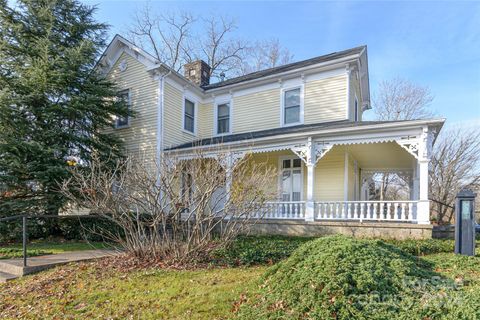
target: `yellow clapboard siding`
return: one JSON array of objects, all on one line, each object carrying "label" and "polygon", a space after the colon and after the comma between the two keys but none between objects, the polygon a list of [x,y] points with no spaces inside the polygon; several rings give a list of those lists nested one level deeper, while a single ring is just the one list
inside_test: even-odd
[{"label": "yellow clapboard siding", "polygon": [[[167,82],[165,82],[164,89],[164,118],[163,122],[164,128],[164,140],[163,142],[164,148],[168,148],[172,146],[190,142],[199,138],[192,134],[185,132],[182,127],[183,115],[183,93]],[[199,126],[203,125],[197,119],[197,131]]]},{"label": "yellow clapboard siding", "polygon": [[213,103],[210,103],[206,104],[200,104],[198,111],[198,121],[199,125],[198,129],[199,137],[203,138],[207,138],[212,136],[214,135],[213,130],[213,121],[214,116],[213,107]]},{"label": "yellow clapboard siding", "polygon": [[315,169],[315,178],[314,199],[317,201],[342,201],[344,198],[344,152],[341,147],[334,147],[328,152],[327,152],[323,158],[319,160]]},{"label": "yellow clapboard siding", "polygon": [[[153,161],[155,159],[157,136],[156,138],[157,118],[157,106],[159,93],[158,80],[156,80],[146,71],[145,66],[129,55],[130,54],[123,53],[114,65],[107,77],[116,83],[117,87],[121,90],[129,89],[130,95],[131,108],[135,112],[135,116],[131,118],[129,127],[116,129],[106,129],[110,132],[113,132],[121,138],[128,153]],[[119,63],[124,60],[127,62],[127,69],[121,72],[118,67]]]},{"label": "yellow clapboard siding", "polygon": [[331,77],[324,79],[308,82],[305,85],[304,110],[304,120],[305,124],[342,120],[346,119],[347,87],[347,79],[346,75],[340,75],[342,76]]},{"label": "yellow clapboard siding", "polygon": [[[343,148],[336,148],[334,147],[318,162],[315,171],[314,200],[319,201],[342,201],[344,197],[344,152]],[[277,174],[271,178],[271,186],[269,191],[274,192],[279,196],[279,183],[280,169],[279,161],[280,157],[287,156],[296,157],[292,152],[288,151],[282,151],[265,153],[253,154],[252,161],[260,163],[267,163],[276,169]],[[306,200],[307,184],[307,170],[302,161],[302,168],[304,173],[303,178],[303,200]]]},{"label": "yellow clapboard siding", "polygon": [[280,126],[280,93],[279,89],[274,89],[236,97],[233,100],[233,132],[238,133],[275,128]]}]

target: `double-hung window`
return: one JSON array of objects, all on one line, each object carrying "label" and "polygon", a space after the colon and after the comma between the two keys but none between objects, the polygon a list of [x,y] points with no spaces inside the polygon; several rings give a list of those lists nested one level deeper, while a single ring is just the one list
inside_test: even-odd
[{"label": "double-hung window", "polygon": [[[119,100],[124,102],[129,110],[130,110],[130,93],[128,89],[126,90],[121,91],[116,95]],[[129,125],[129,119],[128,115],[124,116],[118,115],[116,117],[115,127],[118,128],[125,127]]]},{"label": "double-hung window", "polygon": [[230,110],[230,103],[223,103],[217,105],[217,117],[216,122],[217,120],[217,134],[222,134],[229,133],[230,131],[230,115],[231,117]]},{"label": "double-hung window", "polygon": [[302,122],[301,115],[301,88],[299,87],[297,88],[291,89],[283,91],[283,125],[299,124]]},{"label": "double-hung window", "polygon": [[184,103],[184,127],[183,129],[191,133],[195,133],[195,103],[185,98]]},{"label": "double-hung window", "polygon": [[354,121],[358,121],[359,119],[358,101],[358,99],[356,95],[355,94],[354,103]]}]

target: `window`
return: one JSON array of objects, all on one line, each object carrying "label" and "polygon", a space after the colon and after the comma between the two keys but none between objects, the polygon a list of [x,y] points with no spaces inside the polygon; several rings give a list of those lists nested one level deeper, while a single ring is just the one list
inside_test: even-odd
[{"label": "window", "polygon": [[221,104],[217,104],[217,134],[222,134],[231,132],[230,131],[230,103],[225,103]]},{"label": "window", "polygon": [[292,124],[301,123],[301,88],[297,88],[293,89],[284,91],[283,96],[283,124]]},{"label": "window", "polygon": [[195,103],[187,99],[184,99],[184,130],[193,133],[195,132]]},{"label": "window", "polygon": [[[120,92],[119,92],[117,96],[119,100],[124,102],[127,106],[128,110],[130,110],[130,94],[129,90],[124,90]],[[115,127],[118,128],[125,127],[129,125],[129,118],[127,114],[127,116],[123,116],[117,115],[116,120]]]},{"label": "window", "polygon": [[291,158],[282,160],[281,188],[281,201],[301,201],[302,185],[303,187],[302,176],[302,166],[301,159],[297,158]]},{"label": "window", "polygon": [[358,100],[356,95],[355,94],[354,105],[354,120],[356,121],[360,120],[358,118]]}]

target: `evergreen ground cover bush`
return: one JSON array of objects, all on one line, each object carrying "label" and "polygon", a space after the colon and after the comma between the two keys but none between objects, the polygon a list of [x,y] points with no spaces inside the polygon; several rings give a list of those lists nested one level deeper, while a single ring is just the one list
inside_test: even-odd
[{"label": "evergreen ground cover bush", "polygon": [[[272,264],[287,258],[299,247],[303,244],[317,238],[307,237],[269,236],[240,236],[229,247],[214,251],[212,255],[215,262],[232,266],[244,265]],[[385,242],[391,244],[408,253],[417,256],[423,256],[438,253],[450,253],[454,251],[454,240],[429,239],[419,240],[410,239],[408,240],[382,240]]]},{"label": "evergreen ground cover bush", "polygon": [[[435,264],[442,258],[427,260],[413,256],[392,245],[380,240],[361,240],[338,236],[329,236],[305,243],[287,259],[270,268],[261,279],[259,287],[240,307],[236,317],[243,319],[472,319],[480,317],[480,286],[464,277],[459,279],[453,274],[439,273]],[[471,269],[480,272],[479,258],[455,257],[449,264],[445,262],[444,269],[450,269],[462,263]]]},{"label": "evergreen ground cover bush", "polygon": [[299,246],[315,238],[298,237],[276,236],[239,236],[229,247],[214,251],[212,255],[216,263],[225,264],[232,266],[245,265],[272,264],[289,257]]}]

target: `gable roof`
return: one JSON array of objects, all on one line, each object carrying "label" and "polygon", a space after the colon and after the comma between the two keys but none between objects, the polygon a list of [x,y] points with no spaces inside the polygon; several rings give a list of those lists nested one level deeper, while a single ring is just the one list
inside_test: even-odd
[{"label": "gable roof", "polygon": [[345,50],[324,55],[305,60],[292,63],[251,73],[219,82],[207,85],[202,87],[205,91],[239,83],[285,72],[329,61],[344,58],[353,55],[358,55],[368,48],[364,45],[361,46]]}]

